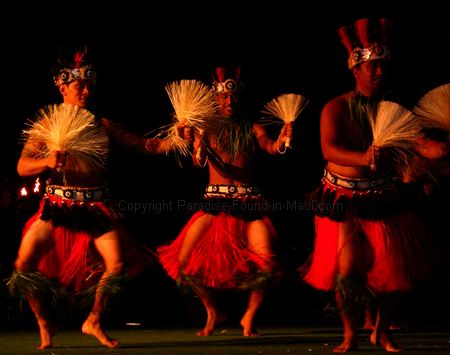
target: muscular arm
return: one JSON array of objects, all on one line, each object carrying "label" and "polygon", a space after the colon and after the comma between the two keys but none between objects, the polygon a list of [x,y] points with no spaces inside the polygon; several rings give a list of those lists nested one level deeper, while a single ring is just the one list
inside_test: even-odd
[{"label": "muscular arm", "polygon": [[440,159],[445,157],[449,155],[448,145],[448,141],[439,141],[428,138],[424,135],[417,139],[416,148],[417,152],[423,157],[427,159]]},{"label": "muscular arm", "polygon": [[340,97],[328,102],[322,111],[320,123],[321,141],[322,152],[325,160],[344,166],[368,166],[372,163],[371,148],[366,152],[360,152],[348,149],[344,145],[345,132],[344,131],[346,125],[345,118],[348,114],[348,103],[344,98]]},{"label": "muscular arm", "polygon": [[168,151],[172,148],[171,142],[167,140],[158,138],[144,138],[132,133],[127,131],[119,125],[107,119],[103,118],[101,122],[107,133],[110,138],[114,141],[128,148],[144,154],[159,154],[164,153]]},{"label": "muscular arm", "polygon": [[208,158],[207,151],[208,147],[206,146],[205,139],[203,133],[201,134],[197,134],[194,136],[193,153],[192,157],[194,166],[200,167],[204,167],[206,164]]},{"label": "muscular arm", "polygon": [[284,149],[284,145],[287,137],[286,132],[286,126],[284,126],[277,140],[274,140],[269,137],[265,129],[259,123],[253,123],[253,131],[261,149],[272,155],[275,155],[279,149]]},{"label": "muscular arm", "polygon": [[[219,170],[221,166],[223,168],[226,164],[221,157],[215,150],[212,146],[210,141],[211,137],[207,134],[200,135],[195,135],[194,142],[194,147],[192,159],[195,166],[201,167],[205,166],[206,162],[208,161],[219,168]],[[216,142],[213,146],[217,146]]]},{"label": "muscular arm", "polygon": [[17,165],[17,171],[20,176],[30,176],[37,175],[47,170],[47,169],[56,167],[56,161],[54,155],[46,158],[37,159],[36,156],[38,150],[36,144],[26,143],[23,149]]}]

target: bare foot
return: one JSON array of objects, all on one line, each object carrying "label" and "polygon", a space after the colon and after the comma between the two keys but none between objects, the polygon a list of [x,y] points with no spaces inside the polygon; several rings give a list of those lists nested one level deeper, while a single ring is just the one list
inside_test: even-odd
[{"label": "bare foot", "polygon": [[38,350],[42,350],[47,349],[52,347],[52,338],[54,334],[55,334],[57,330],[57,326],[51,324],[51,323],[44,321],[38,321],[39,329],[40,331],[41,345],[37,347]]},{"label": "bare foot", "polygon": [[107,347],[110,348],[116,348],[119,346],[119,342],[115,339],[110,338],[103,330],[101,327],[99,322],[94,322],[87,320],[86,320],[82,326],[82,333],[88,335],[94,336],[102,345]]},{"label": "bare foot", "polygon": [[371,334],[370,338],[370,342],[374,345],[379,345],[384,348],[387,352],[400,352],[401,350],[399,346],[393,341],[390,335],[385,332],[380,332],[379,336],[375,331]]},{"label": "bare foot", "polygon": [[240,324],[243,328],[243,335],[246,336],[259,336],[260,334],[253,326],[253,320],[250,316],[244,315],[244,316],[241,320]]},{"label": "bare foot", "polygon": [[196,332],[197,336],[209,336],[213,331],[214,330],[206,327]]},{"label": "bare foot", "polygon": [[212,311],[208,312],[208,316],[207,321],[205,327],[197,332],[197,336],[207,336],[211,335],[214,330],[216,325],[219,324],[225,320],[225,317],[221,314],[220,314],[215,310],[210,310]]},{"label": "bare foot", "polygon": [[243,335],[247,337],[260,336],[260,334],[256,329],[252,328],[247,330],[245,329],[244,328]]},{"label": "bare foot", "polygon": [[357,342],[355,340],[349,339],[350,340],[345,340],[339,345],[333,349],[333,352],[341,353],[346,352],[353,351],[351,350],[356,350],[357,346]]}]

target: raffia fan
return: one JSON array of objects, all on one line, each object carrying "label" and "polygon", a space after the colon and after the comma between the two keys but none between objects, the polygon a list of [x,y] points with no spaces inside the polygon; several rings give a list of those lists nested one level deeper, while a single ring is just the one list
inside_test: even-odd
[{"label": "raffia fan", "polygon": [[407,165],[409,158],[415,151],[416,140],[422,127],[421,123],[413,113],[402,106],[396,103],[389,101],[381,101],[375,117],[369,115],[369,121],[371,125],[373,136],[373,145],[385,148],[389,148],[394,154],[399,163]]},{"label": "raffia fan", "polygon": [[166,135],[181,154],[186,155],[190,154],[189,148],[184,140],[178,135],[178,129],[180,125],[187,126],[191,126],[200,131],[205,129],[213,118],[217,116],[218,106],[217,102],[210,88],[201,82],[196,80],[181,80],[167,84],[165,88],[174,109],[174,123],[163,130],[161,134]]},{"label": "raffia fan", "polygon": [[448,83],[435,88],[427,92],[418,102],[413,111],[417,115],[422,119],[427,127],[434,127],[450,131],[450,83]]},{"label": "raffia fan", "polygon": [[[309,101],[303,96],[298,94],[288,93],[279,96],[273,99],[264,106],[263,114],[267,114],[272,117],[287,124],[296,120],[306,106]],[[290,145],[289,139],[286,143],[286,147]]]},{"label": "raffia fan", "polygon": [[103,167],[107,159],[109,148],[109,140],[102,126],[96,123],[94,115],[86,109],[77,106],[65,104],[56,104],[45,107],[38,112],[36,118],[28,123],[29,128],[22,131],[22,139],[28,143],[35,144],[38,150],[37,157],[42,158],[49,157],[52,151],[60,151],[88,161],[95,166]]}]

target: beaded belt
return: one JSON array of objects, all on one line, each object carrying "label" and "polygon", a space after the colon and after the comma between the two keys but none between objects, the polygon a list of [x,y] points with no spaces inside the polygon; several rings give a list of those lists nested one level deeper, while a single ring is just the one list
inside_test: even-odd
[{"label": "beaded belt", "polygon": [[331,172],[325,168],[324,173],[324,179],[328,182],[334,185],[350,189],[361,190],[365,190],[387,184],[395,181],[390,173],[374,178],[350,178],[341,176]]},{"label": "beaded belt", "polygon": [[252,185],[239,185],[217,184],[211,184],[206,186],[205,193],[206,197],[218,196],[225,197],[236,197],[248,195],[253,195],[253,196],[261,194],[261,190],[259,187]]},{"label": "beaded belt", "polygon": [[48,185],[46,188],[46,193],[60,198],[69,199],[75,201],[86,201],[84,202],[93,201],[101,201],[105,199],[108,195],[107,187],[105,186],[89,188],[72,187],[68,187],[56,185]]}]

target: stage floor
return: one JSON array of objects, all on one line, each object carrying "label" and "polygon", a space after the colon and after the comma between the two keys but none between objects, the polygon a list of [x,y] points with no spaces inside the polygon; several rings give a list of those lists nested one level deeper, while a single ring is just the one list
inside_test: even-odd
[{"label": "stage floor", "polygon": [[[142,328],[135,325],[125,329],[108,329],[109,335],[120,340],[121,346],[117,349],[107,349],[99,345],[94,338],[82,335],[80,330],[61,330],[54,338],[54,347],[43,351],[36,350],[39,340],[37,329],[24,331],[0,331],[0,355],[27,354],[47,354],[51,355],[70,354],[159,354],[163,355],[182,354],[226,354],[230,355],[239,354],[292,354],[331,353],[334,346],[338,345],[341,339],[341,328],[335,327],[263,327],[259,329],[261,335],[257,337],[243,337],[239,328],[220,328],[210,337],[196,337],[196,328],[151,328]],[[403,349],[405,354],[450,354],[450,327],[417,327],[405,328],[393,331],[395,339]],[[355,354],[373,354],[383,350],[379,347],[372,346],[368,341],[369,331],[362,331],[360,335],[360,345]]]}]

